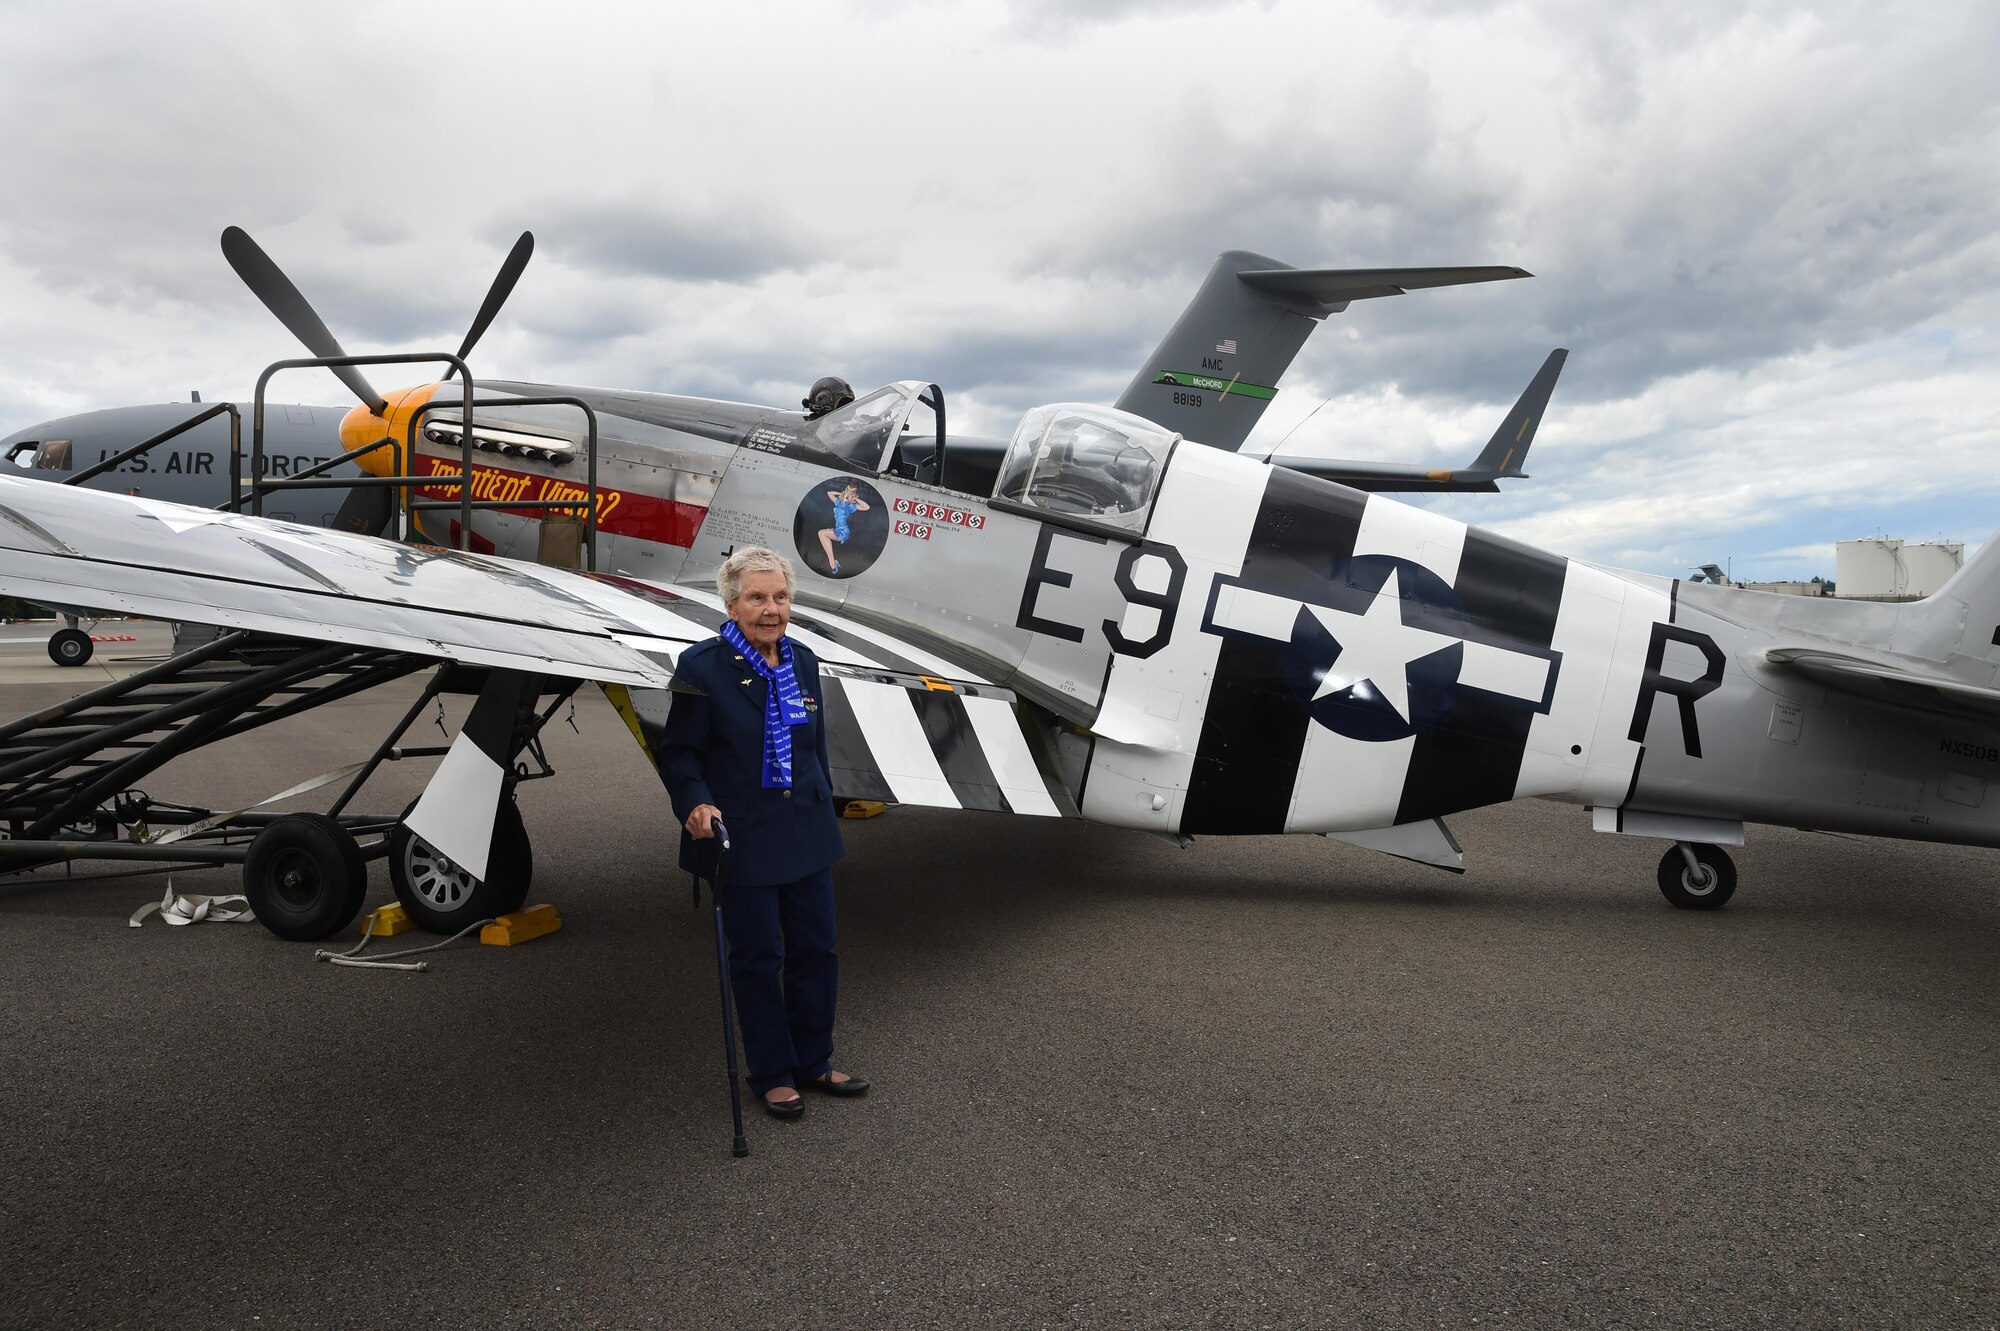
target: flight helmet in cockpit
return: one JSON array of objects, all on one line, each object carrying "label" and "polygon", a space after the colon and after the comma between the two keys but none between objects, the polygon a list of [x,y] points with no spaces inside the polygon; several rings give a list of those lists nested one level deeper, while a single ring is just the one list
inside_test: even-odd
[{"label": "flight helmet in cockpit", "polygon": [[825,376],[814,382],[802,404],[806,409],[806,420],[815,420],[855,400],[855,393],[847,382],[835,376]]}]

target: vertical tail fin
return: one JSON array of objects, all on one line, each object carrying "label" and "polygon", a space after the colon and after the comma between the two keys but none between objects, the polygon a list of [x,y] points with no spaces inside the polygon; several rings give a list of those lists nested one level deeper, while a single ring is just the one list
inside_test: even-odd
[{"label": "vertical tail fin", "polygon": [[1276,385],[1320,319],[1346,309],[1351,301],[1403,294],[1409,290],[1527,277],[1525,270],[1508,266],[1338,270],[1300,270],[1243,250],[1220,255],[1194,298],[1115,405],[1205,444],[1234,451],[1241,446],[1276,393]]},{"label": "vertical tail fin", "polygon": [[1932,596],[1901,606],[1892,644],[1894,650],[1943,661],[1959,656],[2000,665],[2000,533],[1993,534]]}]

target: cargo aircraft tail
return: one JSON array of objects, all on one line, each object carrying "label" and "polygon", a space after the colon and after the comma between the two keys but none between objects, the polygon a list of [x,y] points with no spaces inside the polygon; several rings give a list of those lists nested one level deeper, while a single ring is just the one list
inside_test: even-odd
[{"label": "cargo aircraft tail", "polygon": [[1352,301],[1404,294],[1411,290],[1529,277],[1525,270],[1511,266],[1301,270],[1244,250],[1220,254],[1193,300],[1114,405],[1204,444],[1232,451],[1239,449],[1276,393],[1276,385],[1320,319],[1345,310]]}]

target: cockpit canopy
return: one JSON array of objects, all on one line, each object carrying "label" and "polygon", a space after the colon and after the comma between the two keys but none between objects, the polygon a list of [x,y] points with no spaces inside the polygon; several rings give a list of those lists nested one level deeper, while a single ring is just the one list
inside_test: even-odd
[{"label": "cockpit canopy", "polygon": [[838,457],[856,469],[879,473],[892,470],[897,462],[893,452],[906,430],[912,428],[912,413],[925,408],[924,432],[941,442],[943,406],[941,389],[925,381],[901,381],[882,387],[817,418],[812,425],[818,447]]},{"label": "cockpit canopy", "polygon": [[1161,475],[1180,436],[1136,415],[1110,408],[1081,404],[1053,404],[1028,411],[1014,434],[1000,468],[994,498],[1046,513],[1076,517],[1136,535],[1144,532]]}]

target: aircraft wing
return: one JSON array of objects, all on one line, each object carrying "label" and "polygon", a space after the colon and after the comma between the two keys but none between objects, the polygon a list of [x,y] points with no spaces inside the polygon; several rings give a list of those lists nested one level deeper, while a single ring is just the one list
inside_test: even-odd
[{"label": "aircraft wing", "polygon": [[[838,800],[873,800],[926,807],[956,808],[1046,817],[1079,817],[1033,729],[1034,712],[1008,691],[991,686],[864,667],[822,663],[821,678],[833,792]],[[655,750],[666,720],[670,691],[607,685],[604,690],[649,758]]]},{"label": "aircraft wing", "polygon": [[664,607],[572,573],[447,551],[414,548],[372,538],[84,489],[0,478],[0,589],[28,600],[64,602],[284,636],[376,648],[503,669],[647,685],[666,685],[678,648],[713,631]]},{"label": "aircraft wing", "polygon": [[[1043,816],[1079,816],[1039,732],[1041,713],[934,648],[822,609],[795,604],[789,634],[820,658],[832,784],[836,798]],[[715,632],[727,616],[719,597],[706,589],[664,585],[630,577],[600,577],[621,590],[654,600]],[[657,744],[671,698],[668,689],[606,686],[606,693],[649,758]]]},{"label": "aircraft wing", "polygon": [[1765,655],[1770,664],[1794,670],[1836,690],[1907,705],[2000,714],[2000,690],[1921,670],[1904,663],[1864,657],[1817,647],[1792,646],[1769,649]]},{"label": "aircraft wing", "polygon": [[1271,454],[1269,463],[1366,491],[1415,492],[1497,492],[1497,479],[1527,479],[1522,467],[1568,355],[1567,349],[1553,349],[1472,464],[1459,468],[1436,468],[1417,464],[1338,460]]},{"label": "aircraft wing", "polygon": [[[613,576],[590,575],[117,495],[0,477],[0,591],[34,600],[70,600],[157,618],[174,618],[281,636],[354,645],[528,673],[589,679],[626,689],[613,695],[643,741],[640,712],[662,722],[678,650],[713,635],[726,615],[714,593]],[[794,615],[794,636],[814,650],[823,662],[836,792],[845,797],[1055,816],[1076,814],[1033,734],[1032,715],[1011,694],[941,659],[925,647],[822,611],[801,609]]]}]

